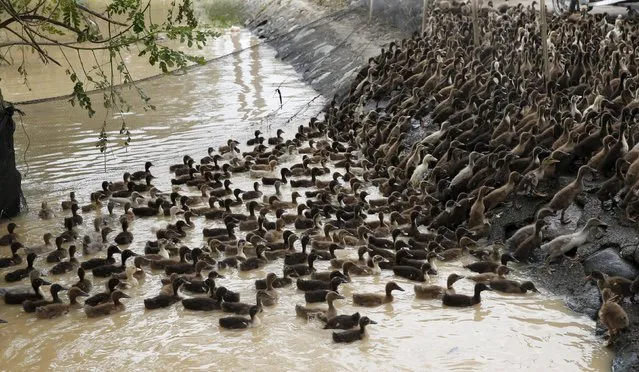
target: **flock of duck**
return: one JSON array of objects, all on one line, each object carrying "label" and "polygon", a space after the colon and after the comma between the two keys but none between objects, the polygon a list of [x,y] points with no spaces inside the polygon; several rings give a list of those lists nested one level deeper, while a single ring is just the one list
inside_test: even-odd
[{"label": "flock of duck", "polygon": [[[333,302],[346,299],[339,291],[342,283],[357,283],[359,276],[379,275],[383,269],[414,282],[415,298],[440,301],[446,307],[465,307],[480,304],[483,290],[514,293],[538,292],[533,282],[508,279],[512,266],[543,259],[548,266],[601,236],[607,225],[595,217],[579,228],[548,241],[549,219],[556,214],[566,224],[566,211],[579,200],[587,176],[600,180],[597,195],[604,210],[621,209],[630,220],[639,217],[639,143],[634,123],[639,102],[636,54],[632,41],[636,24],[619,19],[612,25],[601,16],[581,14],[565,19],[553,18],[549,26],[550,79],[543,80],[534,7],[483,8],[482,29],[497,31],[482,36],[491,42],[473,51],[467,6],[456,4],[449,8],[435,8],[424,33],[387,46],[360,71],[345,98],[328,104],[324,121],[314,118],[286,140],[282,129],[268,139],[259,131],[244,145],[233,138],[198,161],[186,154],[180,164],[170,165],[172,189],[164,193],[153,183],[152,162],[147,162],[142,170],[124,173],[122,180],[107,182],[88,196],[90,203],[81,206],[73,192],[62,204],[64,230],[44,235],[44,245],[25,247],[11,222],[0,246],[10,246],[11,254],[0,260],[0,267],[19,266],[3,275],[6,282],[30,280],[30,289],[2,290],[5,305],[19,305],[39,318],[51,319],[73,311],[84,311],[87,317],[105,316],[124,310],[128,290],[149,273],[165,273],[160,291],[143,299],[147,310],[179,305],[189,310],[229,313],[219,318],[219,327],[233,329],[259,326],[262,312],[278,303],[280,287],[296,286],[304,303],[290,310],[300,317],[319,319],[337,342],[350,342],[364,338],[366,327],[376,322],[360,313],[339,314]],[[639,282],[595,272],[588,277],[601,289],[601,322],[607,327],[611,339],[629,324],[622,300],[639,292]],[[513,235],[494,240],[490,221],[515,193],[539,201],[540,208]],[[282,270],[255,282],[255,302],[240,302],[240,295],[221,285],[226,270],[260,270],[272,261],[282,262]],[[391,280],[377,293],[353,293],[351,300],[355,306],[370,307],[393,302],[393,292],[406,290]],[[129,229],[138,219],[172,217],[142,249]],[[471,255],[477,257],[459,273],[449,274],[445,287],[428,283],[430,276],[437,275],[436,262],[458,260]],[[454,283],[463,279],[475,281],[473,294],[455,293]],[[252,190],[232,188],[234,179],[247,176],[256,179]],[[56,275],[77,272],[77,281],[65,286],[55,282]],[[43,202],[39,218],[52,219],[61,213]],[[202,246],[189,247],[181,243],[187,235],[202,235]],[[313,264],[318,260],[330,261],[331,271],[318,271]],[[557,177],[574,174],[574,180],[558,188]],[[92,227],[87,229],[83,214],[95,213]],[[206,220],[203,231],[194,231],[196,218]],[[104,289],[94,289],[93,282],[104,277]],[[40,287],[49,285],[51,299],[45,298]],[[66,303],[58,296],[62,290],[69,294]],[[47,262],[50,266],[44,271],[35,268]],[[427,132],[415,140],[414,133]]]}]

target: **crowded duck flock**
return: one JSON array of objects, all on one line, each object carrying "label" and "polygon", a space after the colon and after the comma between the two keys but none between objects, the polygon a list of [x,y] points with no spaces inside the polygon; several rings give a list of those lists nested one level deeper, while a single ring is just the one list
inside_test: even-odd
[{"label": "crowded duck flock", "polygon": [[[254,138],[242,143],[232,138],[221,144],[212,144],[207,154],[183,154],[182,160],[170,166],[171,184],[154,184],[153,159],[89,192],[72,192],[67,200],[43,202],[38,217],[56,222],[57,229],[44,234],[42,244],[26,246],[15,222],[6,223],[0,244],[6,254],[0,261],[6,288],[0,289],[4,307],[17,306],[45,322],[82,311],[88,319],[113,316],[135,300],[154,313],[175,306],[213,318],[222,329],[259,328],[263,314],[278,305],[283,287],[297,288],[295,305],[289,315],[315,321],[335,343],[351,343],[366,337],[366,328],[377,323],[366,309],[398,301],[397,292],[412,293],[410,301],[433,301],[453,312],[462,307],[480,307],[485,291],[496,292],[490,299],[498,301],[500,296],[536,296],[539,291],[532,281],[513,280],[512,273],[532,265],[552,271],[565,259],[578,263],[578,249],[606,235],[607,224],[595,217],[560,235],[551,230],[570,222],[569,208],[578,208],[585,181],[595,188],[603,213],[619,213],[632,222],[639,216],[639,144],[636,140],[635,117],[639,104],[633,21],[620,19],[611,23],[601,16],[577,15],[549,20],[550,76],[544,81],[535,10],[529,7],[483,8],[481,18],[489,43],[473,51],[469,10],[464,4],[433,9],[425,32],[389,45],[360,70],[345,97],[336,97],[327,105],[322,119],[314,118],[291,134],[278,129],[271,138],[256,129]],[[601,290],[600,322],[606,327],[609,344],[630,323],[625,310],[639,290],[639,281],[594,271],[588,278]],[[497,236],[492,224],[504,209],[515,207],[511,200],[516,195],[538,205],[533,215],[523,216],[518,229],[507,236]],[[280,268],[255,281],[250,298],[233,291],[229,273],[260,270],[275,263]],[[141,218],[158,220],[155,239],[141,241],[130,230]],[[159,291],[134,298],[129,291],[143,281],[160,280]],[[357,290],[363,276],[389,277],[372,292]],[[464,260],[458,271],[440,278],[438,264]],[[239,177],[255,180],[251,189],[233,187]],[[473,291],[455,291],[458,281],[473,281]],[[339,302],[350,302],[359,311],[341,314]],[[187,247],[182,241],[196,235],[201,244]],[[353,289],[348,297],[340,293],[343,285]],[[70,282],[57,280],[64,274],[75,276]]]}]

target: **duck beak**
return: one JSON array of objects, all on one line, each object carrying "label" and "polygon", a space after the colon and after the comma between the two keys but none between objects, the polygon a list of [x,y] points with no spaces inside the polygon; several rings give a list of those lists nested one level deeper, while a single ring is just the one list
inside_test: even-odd
[{"label": "duck beak", "polygon": [[378,324],[378,323],[372,320],[371,321],[370,319],[369,324]]},{"label": "duck beak", "polygon": [[42,285],[51,285],[52,283],[45,280],[42,280]]},{"label": "duck beak", "polygon": [[8,323],[8,322],[2,319],[0,319],[0,324],[4,323]]},{"label": "duck beak", "polygon": [[70,289],[66,287],[61,287],[61,289],[59,290],[63,291],[67,291]]},{"label": "duck beak", "polygon": [[85,292],[80,292],[82,293],[78,293],[77,296],[82,297],[87,297],[91,296],[89,294]]},{"label": "duck beak", "polygon": [[345,299],[345,297],[341,295],[339,295],[335,298],[338,299]]},{"label": "duck beak", "polygon": [[437,255],[436,257],[438,258],[438,259],[443,261],[444,260],[446,259],[442,256],[438,254]]},{"label": "duck beak", "polygon": [[124,293],[122,293],[122,298],[131,298],[128,294]]}]

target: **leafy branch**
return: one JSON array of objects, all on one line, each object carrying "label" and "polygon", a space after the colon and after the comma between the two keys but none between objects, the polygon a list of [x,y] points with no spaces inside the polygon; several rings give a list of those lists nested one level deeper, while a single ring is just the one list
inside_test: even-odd
[{"label": "leafy branch", "polygon": [[[101,11],[91,9],[72,0],[0,0],[0,30],[4,30],[13,35],[12,40],[0,43],[0,63],[15,64],[11,53],[12,48],[19,48],[22,55],[21,63],[16,66],[26,84],[28,74],[24,66],[24,48],[29,49],[38,55],[42,63],[52,63],[63,66],[73,85],[69,102],[86,110],[90,118],[96,113],[88,92],[101,89],[104,108],[109,112],[129,112],[131,107],[122,94],[118,84],[121,82],[135,89],[145,110],[155,110],[150,97],[136,84],[124,58],[133,46],[139,49],[138,56],[146,58],[149,64],[166,73],[174,69],[184,68],[193,63],[203,64],[205,59],[159,44],[161,39],[176,41],[191,48],[202,49],[210,38],[218,36],[216,32],[200,28],[193,7],[192,0],[175,0],[170,4],[166,18],[158,22],[151,21],[150,12],[151,0],[113,0]],[[106,151],[108,141],[105,121],[96,146],[102,151]],[[76,52],[82,71],[76,71],[67,56],[67,52]],[[50,47],[57,47],[62,51],[63,61],[56,60],[49,53]],[[98,62],[96,51],[108,51],[109,60],[106,64]],[[92,53],[95,64],[85,69],[86,55],[80,55],[80,51]],[[130,133],[123,120],[120,133],[126,137],[125,146],[131,141]]]}]

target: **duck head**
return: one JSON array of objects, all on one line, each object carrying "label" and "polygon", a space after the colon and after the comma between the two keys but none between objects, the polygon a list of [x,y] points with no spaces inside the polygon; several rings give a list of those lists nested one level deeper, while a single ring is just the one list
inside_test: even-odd
[{"label": "duck head", "polygon": [[392,281],[391,281],[386,284],[385,289],[387,295],[390,295],[394,289],[395,290],[404,291],[404,289],[399,286],[396,282]]}]

